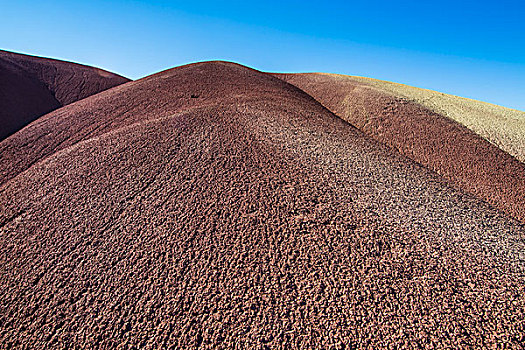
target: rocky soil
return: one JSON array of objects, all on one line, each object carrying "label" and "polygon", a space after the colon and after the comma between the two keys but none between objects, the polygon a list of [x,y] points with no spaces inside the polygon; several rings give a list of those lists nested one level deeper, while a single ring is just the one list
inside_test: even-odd
[{"label": "rocky soil", "polygon": [[116,87],[51,112],[0,143],[0,348],[63,349],[253,348],[257,349],[450,348],[523,348],[525,341],[524,226],[473,196],[450,186],[443,177],[371,138],[343,120],[301,90],[273,76],[230,63],[210,62],[180,67]]},{"label": "rocky soil", "polygon": [[313,74],[281,74],[277,76],[301,88],[333,112],[361,130],[367,135],[388,146],[429,169],[441,175],[457,188],[470,193],[487,202],[525,224],[525,164],[466,127],[447,117],[403,97],[387,94],[359,80],[347,79],[341,75]]}]

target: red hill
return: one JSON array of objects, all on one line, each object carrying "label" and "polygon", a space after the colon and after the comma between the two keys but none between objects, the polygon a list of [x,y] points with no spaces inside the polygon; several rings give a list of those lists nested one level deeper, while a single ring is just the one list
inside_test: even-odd
[{"label": "red hill", "polygon": [[44,114],[63,106],[123,83],[130,80],[118,75],[96,68],[63,61],[19,54],[0,50],[0,107],[0,141]]},{"label": "red hill", "polygon": [[440,176],[374,140],[329,111],[305,92],[271,75],[231,63],[207,62],[171,69],[80,100],[44,116],[0,143],[0,168],[2,172],[0,224],[0,345],[6,348],[198,348],[387,348],[418,347],[481,348],[504,342],[519,348],[524,339],[525,279],[523,272],[524,227],[476,198],[451,187]]},{"label": "red hill", "polygon": [[384,93],[363,82],[333,75],[311,73],[313,74],[279,74],[278,76],[302,89],[336,114],[361,130],[367,135],[388,146],[429,169],[441,175],[457,188],[472,194],[519,220],[525,223],[525,164],[515,158],[466,127],[438,113],[406,99]]}]

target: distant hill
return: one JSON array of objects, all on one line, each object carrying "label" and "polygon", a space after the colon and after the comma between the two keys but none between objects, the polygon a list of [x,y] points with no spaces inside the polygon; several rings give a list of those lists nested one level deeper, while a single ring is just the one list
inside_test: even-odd
[{"label": "distant hill", "polygon": [[0,50],[0,140],[5,138],[41,116],[60,107],[129,81],[129,79],[101,69],[63,61],[26,55]]},{"label": "distant hill", "polygon": [[327,74],[338,79],[350,79],[367,84],[383,92],[409,99],[451,119],[467,127],[523,162],[525,162],[525,112],[484,102],[411,86],[369,78]]},{"label": "distant hill", "polygon": [[281,78],[305,91],[327,108],[374,139],[385,144],[411,159],[446,178],[453,186],[470,193],[500,209],[525,223],[525,164],[519,161],[525,154],[525,113],[477,101],[397,84],[369,79],[319,73],[301,74],[276,74]]},{"label": "distant hill", "polygon": [[438,162],[456,164],[456,160],[430,153],[427,166],[415,160],[421,149],[414,140],[424,134],[410,118],[416,118],[432,133],[442,129],[446,146],[454,148],[452,136],[458,137],[455,156],[463,162],[474,162],[470,169],[488,165],[473,154],[477,152],[491,160],[495,177],[521,186],[518,161],[464,127],[411,102],[383,94],[361,83],[351,87],[361,93],[346,100],[371,121],[354,121],[337,108],[348,91],[331,82],[298,87],[268,74],[227,62],[204,62],[170,69],[90,96],[48,113],[0,143],[0,348],[231,349],[490,348],[501,344],[518,349],[524,341],[525,279],[525,227],[506,213],[498,210],[438,173]]}]

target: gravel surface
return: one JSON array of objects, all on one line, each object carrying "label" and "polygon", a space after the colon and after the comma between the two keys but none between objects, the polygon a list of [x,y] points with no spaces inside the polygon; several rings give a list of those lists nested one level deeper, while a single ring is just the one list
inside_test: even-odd
[{"label": "gravel surface", "polygon": [[[394,96],[380,91],[364,82],[343,76],[312,73],[314,74],[285,74],[277,76],[301,88],[333,112],[361,130],[366,134],[398,151],[411,159],[443,176],[453,185],[476,196],[525,224],[525,164],[457,122],[409,100],[401,96]],[[496,118],[491,115],[486,118]]]},{"label": "gravel surface", "polygon": [[0,206],[0,347],[42,349],[108,348],[127,349],[190,348],[325,349],[380,348],[522,348],[525,340],[524,227],[472,196],[448,186],[443,178],[375,141],[324,108],[308,94],[272,76],[230,63],[210,62],[180,67],[114,88],[52,112],[0,143]]},{"label": "gravel surface", "polygon": [[118,75],[96,68],[63,61],[19,54],[0,50],[0,141],[41,116],[60,107],[126,82],[130,80]]}]

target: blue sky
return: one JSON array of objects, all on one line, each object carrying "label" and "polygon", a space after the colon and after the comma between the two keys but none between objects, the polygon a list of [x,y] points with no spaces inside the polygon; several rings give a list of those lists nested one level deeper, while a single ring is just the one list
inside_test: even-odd
[{"label": "blue sky", "polygon": [[244,1],[126,1],[0,0],[0,48],[7,50],[63,59],[98,66],[135,79],[168,68],[196,61],[219,59],[234,61],[265,71],[293,72],[317,71],[365,76],[408,84],[486,101],[525,111],[525,1],[519,1],[385,1],[269,1],[248,3]]}]

